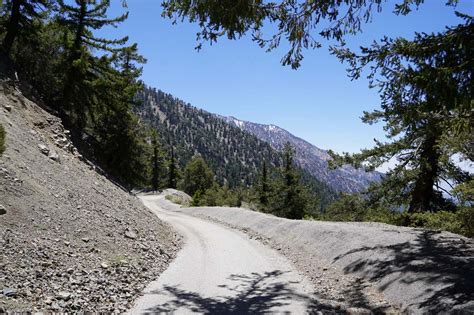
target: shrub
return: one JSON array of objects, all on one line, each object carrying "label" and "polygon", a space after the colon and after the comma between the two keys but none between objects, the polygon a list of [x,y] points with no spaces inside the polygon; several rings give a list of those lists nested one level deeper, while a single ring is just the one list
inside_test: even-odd
[{"label": "shrub", "polygon": [[2,125],[0,123],[0,155],[4,152],[5,148],[5,141],[6,133]]},{"label": "shrub", "polygon": [[322,218],[325,220],[338,221],[363,221],[367,210],[365,206],[361,196],[356,194],[343,194],[339,199],[330,204]]},{"label": "shrub", "polygon": [[215,182],[212,187],[206,190],[204,193],[196,192],[193,198],[193,206],[218,206],[237,207],[241,207],[242,199],[241,192],[237,190],[232,190],[225,184],[222,188]]},{"label": "shrub", "polygon": [[387,205],[369,205],[360,195],[354,194],[353,195],[345,194],[331,204],[325,213],[320,215],[311,217],[311,219],[316,219],[334,221],[362,221],[379,222],[397,225],[447,231],[469,237],[474,237],[474,209],[472,206],[472,197],[474,192],[472,180],[456,190],[458,197],[462,204],[457,207],[456,211],[420,212],[414,213],[391,211]]},{"label": "shrub", "polygon": [[437,230],[441,230],[463,235],[469,237],[474,237],[474,208],[470,207],[461,207],[455,212],[442,211],[434,212],[404,213],[399,214],[392,223],[404,226],[417,227]]}]

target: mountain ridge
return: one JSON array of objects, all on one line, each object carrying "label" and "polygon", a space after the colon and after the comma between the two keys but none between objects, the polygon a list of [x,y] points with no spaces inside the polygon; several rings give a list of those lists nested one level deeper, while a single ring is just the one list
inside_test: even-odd
[{"label": "mountain ridge", "polygon": [[258,138],[268,143],[278,151],[282,150],[287,141],[294,146],[296,150],[295,159],[299,166],[306,170],[319,180],[328,184],[334,189],[341,192],[348,192],[350,193],[359,192],[367,188],[373,182],[380,180],[382,174],[378,172],[367,172],[361,169],[356,169],[347,165],[335,170],[329,170],[328,162],[331,158],[327,151],[322,149],[278,126],[273,124],[264,124],[241,120],[233,116],[229,116],[215,115],[228,123],[253,134]]}]

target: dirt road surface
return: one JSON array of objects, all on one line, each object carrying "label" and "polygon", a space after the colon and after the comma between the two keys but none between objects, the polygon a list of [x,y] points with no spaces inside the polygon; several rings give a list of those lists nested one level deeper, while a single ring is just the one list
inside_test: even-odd
[{"label": "dirt road surface", "polygon": [[193,312],[204,313],[260,313],[264,312],[281,313],[287,312],[302,314],[312,307],[311,286],[307,280],[296,271],[289,261],[277,252],[248,237],[244,233],[207,221],[192,217],[182,213],[163,210],[155,202],[163,196],[141,196],[142,201],[163,220],[169,223],[183,235],[185,244],[175,261],[158,279],[147,287],[142,297],[138,299],[130,312],[134,314],[162,312],[187,313]]}]

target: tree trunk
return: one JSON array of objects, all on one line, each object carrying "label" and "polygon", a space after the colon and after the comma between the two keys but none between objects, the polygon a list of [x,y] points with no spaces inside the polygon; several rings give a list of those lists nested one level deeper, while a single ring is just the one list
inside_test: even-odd
[{"label": "tree trunk", "polygon": [[431,130],[427,137],[424,141],[420,158],[420,172],[415,182],[415,186],[412,192],[411,200],[408,211],[412,213],[432,210],[435,194],[434,187],[435,181],[438,176],[439,169],[438,165],[440,154],[436,147],[438,138],[436,134],[436,130]]},{"label": "tree trunk", "polygon": [[6,30],[6,34],[3,43],[3,48],[6,54],[9,55],[14,42],[17,36],[19,28],[20,12],[20,8],[23,0],[13,0],[11,9],[10,18],[7,25]]},{"label": "tree trunk", "polygon": [[78,70],[74,65],[74,62],[81,57],[81,52],[83,36],[85,29],[84,21],[87,11],[87,7],[85,2],[81,2],[80,13],[77,28],[74,37],[74,41],[68,56],[66,74],[64,80],[62,100],[61,106],[65,109],[65,121],[68,122],[68,128],[76,127],[81,131],[85,126],[84,118],[83,118],[85,109],[74,103],[76,94],[74,82],[83,80],[82,79]]},{"label": "tree trunk", "polygon": [[155,141],[154,147],[153,166],[152,186],[152,187],[154,191],[158,191],[159,187],[159,167],[158,154],[158,150],[156,142]]}]

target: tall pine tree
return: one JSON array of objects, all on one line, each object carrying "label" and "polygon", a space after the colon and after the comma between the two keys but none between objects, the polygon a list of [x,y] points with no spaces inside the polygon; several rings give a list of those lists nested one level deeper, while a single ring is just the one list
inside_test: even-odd
[{"label": "tall pine tree", "polygon": [[268,210],[270,191],[270,187],[268,175],[268,170],[266,161],[263,161],[262,166],[262,168],[257,190],[259,202],[264,211]]},{"label": "tall pine tree", "polygon": [[93,32],[106,26],[116,26],[127,18],[128,12],[111,20],[107,16],[107,11],[110,5],[110,0],[102,0],[98,2],[93,0],[74,0],[75,5],[66,4],[63,0],[58,0],[60,11],[60,21],[68,29],[66,46],[67,56],[64,68],[66,73],[64,81],[61,101],[67,112],[69,123],[80,129],[84,128],[87,123],[87,115],[94,111],[93,107],[97,104],[95,84],[99,77],[106,77],[111,60],[105,54],[101,58],[91,55],[93,50],[115,53],[121,50],[129,37],[112,40],[96,37]]},{"label": "tall pine tree", "polygon": [[172,145],[171,144],[170,149],[168,167],[168,188],[174,188],[174,190],[177,186],[178,177],[178,173],[175,156],[174,150],[174,146]]},{"label": "tall pine tree", "polygon": [[152,138],[152,148],[153,152],[152,165],[152,188],[155,192],[156,191],[161,188],[161,181],[163,165],[163,161],[159,146],[158,137],[156,131],[153,131]]},{"label": "tall pine tree", "polygon": [[386,38],[357,54],[346,49],[337,49],[333,51],[344,61],[348,61],[351,65],[350,76],[354,79],[358,79],[365,67],[370,66],[369,78],[372,86],[381,89],[381,109],[364,115],[363,121],[370,124],[383,121],[389,142],[376,141],[375,148],[362,150],[359,154],[339,156],[332,153],[336,160],[336,164],[351,163],[358,167],[364,166],[373,169],[393,159],[399,163],[386,174],[381,184],[373,187],[370,192],[373,199],[386,201],[390,204],[407,208],[409,212],[432,211],[452,208],[442,194],[451,194],[443,186],[451,186],[468,181],[472,176],[455,164],[456,156],[472,161],[473,157],[474,130],[473,103],[474,35],[473,17],[458,14],[465,22],[438,34],[417,34],[412,41],[400,38],[394,40]]}]

